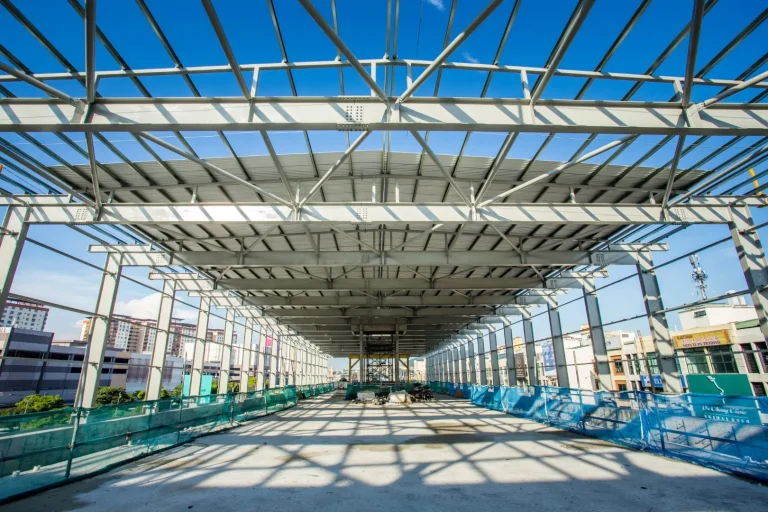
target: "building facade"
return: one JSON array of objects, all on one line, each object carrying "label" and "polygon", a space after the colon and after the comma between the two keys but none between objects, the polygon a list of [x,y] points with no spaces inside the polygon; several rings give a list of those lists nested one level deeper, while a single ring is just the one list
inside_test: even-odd
[{"label": "building facade", "polygon": [[33,303],[8,300],[0,318],[0,326],[5,327],[14,327],[31,330],[40,331],[44,331],[49,312],[48,308],[39,304]]},{"label": "building facade", "polygon": [[[70,404],[74,402],[85,353],[85,343],[80,341],[53,341],[54,333],[18,328],[0,327],[0,353],[3,357],[0,361],[0,407],[8,407],[18,402],[26,396],[33,394],[52,395],[60,395],[66,403]],[[130,354],[113,349],[106,349],[99,385],[125,387]]]}]

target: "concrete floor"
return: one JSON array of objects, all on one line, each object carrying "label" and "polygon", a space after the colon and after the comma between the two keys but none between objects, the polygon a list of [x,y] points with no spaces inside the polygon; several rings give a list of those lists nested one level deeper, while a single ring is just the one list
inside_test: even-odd
[{"label": "concrete floor", "polygon": [[91,479],[65,486],[3,507],[4,512],[65,511],[71,510],[151,512],[185,510],[212,512],[263,510],[275,512],[306,511],[443,511],[452,510],[503,511],[519,505],[527,510],[654,511],[764,510],[768,499],[768,488],[700,467],[622,448],[607,443],[472,406],[465,401],[445,400],[415,405],[363,406],[326,396],[302,402],[298,407],[227,432],[199,439],[189,444]]}]

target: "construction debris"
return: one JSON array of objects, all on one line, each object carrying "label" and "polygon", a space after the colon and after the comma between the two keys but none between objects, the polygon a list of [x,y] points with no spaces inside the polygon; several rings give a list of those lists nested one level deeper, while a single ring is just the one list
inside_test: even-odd
[{"label": "construction debris", "polygon": [[410,392],[410,394],[414,401],[430,401],[435,400],[431,389],[427,386],[422,385],[417,383],[418,384],[414,384]]}]

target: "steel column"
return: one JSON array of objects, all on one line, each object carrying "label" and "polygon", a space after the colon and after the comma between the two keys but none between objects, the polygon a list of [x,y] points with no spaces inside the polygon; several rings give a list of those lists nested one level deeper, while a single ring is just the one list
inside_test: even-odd
[{"label": "steel column", "polygon": [[478,356],[480,372],[480,385],[488,385],[487,372],[486,357],[487,349],[483,333],[480,331],[476,331],[476,337],[478,348]]},{"label": "steel column", "polygon": [[83,386],[80,399],[82,407],[91,408],[96,406],[95,402],[100,382],[105,350],[108,342],[110,326],[122,268],[120,264],[122,255],[116,254],[108,254],[106,260],[96,307],[96,316],[92,318],[88,355],[84,369],[85,375],[81,381]]},{"label": "steel column", "polygon": [[466,342],[469,354],[470,384],[474,385],[478,384],[477,375],[477,361],[475,351],[475,346],[473,340],[469,339]]},{"label": "steel column", "polygon": [[768,281],[766,257],[748,206],[744,205],[732,207],[732,221],[729,226],[737,253],[758,318],[762,336],[768,338],[768,291],[766,287]]},{"label": "steel column", "polygon": [[514,351],[514,339],[511,326],[505,324],[504,329],[504,337],[506,356],[506,368],[509,387],[517,387],[517,380],[516,365]]},{"label": "steel column", "polygon": [[247,317],[245,321],[244,337],[242,345],[242,349],[240,365],[240,379],[239,392],[248,392],[248,383],[250,376],[254,357],[253,354],[253,342],[254,326],[253,319]]},{"label": "steel column", "polygon": [[394,383],[400,383],[400,352],[399,331],[399,327],[396,322],[394,334],[395,346],[394,377]]},{"label": "steel column", "polygon": [[269,353],[270,361],[270,378],[269,376],[270,387],[279,387],[279,378],[277,374],[278,364],[278,355],[277,351],[278,347],[278,339],[274,331],[270,330],[269,333],[271,339],[270,354]]},{"label": "steel column", "polygon": [[266,336],[263,327],[259,325],[257,353],[257,368],[256,375],[257,379],[256,386],[256,390],[263,390],[265,381],[265,350]]},{"label": "steel column", "polygon": [[[489,339],[489,346],[491,366],[491,386],[497,387],[501,385],[500,380],[499,370],[498,351],[498,341],[497,332],[493,331],[489,331],[488,335]],[[495,349],[491,349],[491,339],[494,339],[495,343]]]},{"label": "steel column", "polygon": [[555,294],[550,296],[546,296],[549,322],[556,368],[556,375],[559,387],[570,388],[567,361],[562,333],[562,327],[559,313],[558,300]]},{"label": "steel column", "polygon": [[219,394],[227,393],[231,370],[231,354],[234,331],[234,323],[235,317],[233,312],[227,310],[226,315],[223,344],[221,348],[220,373],[219,380]]},{"label": "steel column", "polygon": [[155,332],[155,337],[149,370],[145,396],[146,400],[150,401],[160,399],[160,395],[162,387],[163,372],[168,351],[168,345],[171,338],[170,328],[175,299],[175,282],[165,281],[163,285],[163,289]]},{"label": "steel column", "polygon": [[675,393],[682,393],[683,391],[679,373],[676,362],[676,351],[669,332],[668,324],[658,282],[653,266],[652,252],[638,252],[637,270],[650,330],[656,353],[659,359],[664,392]]},{"label": "steel column", "polygon": [[524,345],[526,353],[527,373],[529,385],[535,386],[539,385],[538,378],[538,369],[536,363],[534,336],[530,311],[524,310],[522,313],[523,337]]},{"label": "steel column", "polygon": [[460,369],[461,371],[461,382],[465,384],[469,382],[468,380],[467,365],[466,344],[459,342]]},{"label": "steel column", "polygon": [[190,379],[190,383],[189,396],[199,396],[201,391],[201,386],[204,369],[208,329],[210,312],[211,298],[201,297],[193,354],[193,358]]},{"label": "steel column", "polygon": [[612,390],[610,366],[607,354],[607,350],[596,288],[594,280],[585,278],[583,291],[587,317],[590,331],[590,335],[597,372],[598,391],[607,391]]},{"label": "steel column", "polygon": [[0,314],[4,310],[22,251],[28,230],[28,225],[26,221],[28,210],[24,208],[8,205],[2,226],[3,230],[0,233]]}]

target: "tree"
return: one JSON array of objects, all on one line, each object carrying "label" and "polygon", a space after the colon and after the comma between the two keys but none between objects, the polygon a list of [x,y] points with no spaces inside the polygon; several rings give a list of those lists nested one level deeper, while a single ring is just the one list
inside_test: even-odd
[{"label": "tree", "polygon": [[171,393],[164,388],[162,388],[160,392],[159,399],[168,399],[172,397]]},{"label": "tree", "polygon": [[133,402],[135,399],[122,388],[107,386],[105,387],[100,387],[97,393],[96,401],[96,405],[107,405]]},{"label": "tree", "polygon": [[176,397],[182,396],[183,390],[183,383],[180,383],[175,387],[171,393],[171,396]]},{"label": "tree", "polygon": [[140,390],[135,392],[132,394],[133,399],[137,401],[142,401],[145,399],[146,393],[144,390]]},{"label": "tree", "polygon": [[214,394],[212,395],[218,394],[218,382],[217,380],[213,380],[211,384],[211,393],[209,394]]},{"label": "tree", "polygon": [[25,397],[20,401],[15,404],[15,410],[14,414],[20,414],[47,411],[64,407],[64,400],[58,395],[41,395],[33,394]]},{"label": "tree", "polygon": [[239,392],[239,383],[235,382],[229,382],[228,385],[228,392],[232,393],[236,393]]},{"label": "tree", "polygon": [[257,378],[254,376],[248,378],[248,383],[247,385],[248,387],[246,391],[252,390],[256,390]]}]

